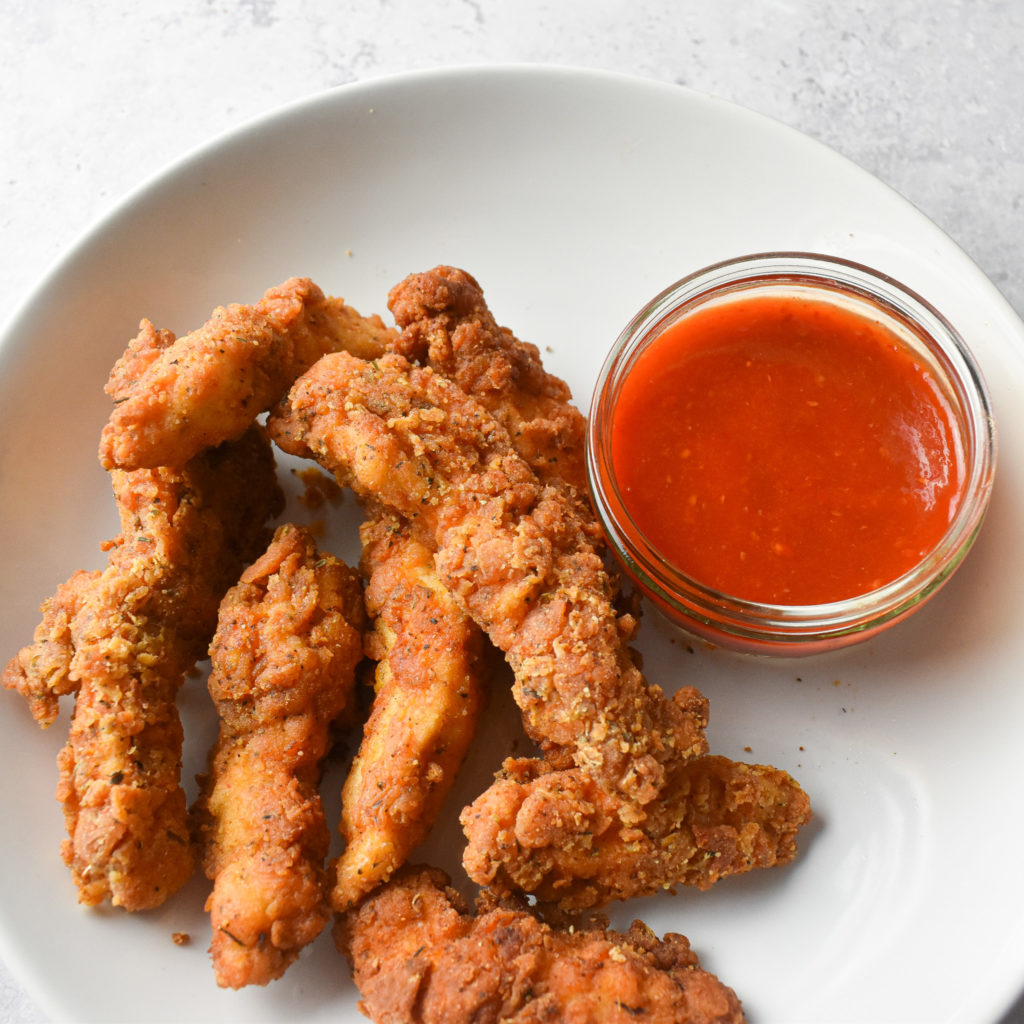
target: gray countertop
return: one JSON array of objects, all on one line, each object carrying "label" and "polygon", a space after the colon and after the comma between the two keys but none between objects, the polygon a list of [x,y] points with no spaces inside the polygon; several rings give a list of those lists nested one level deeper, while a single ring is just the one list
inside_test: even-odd
[{"label": "gray countertop", "polygon": [[[151,5],[118,0],[0,0],[0,211],[4,243],[0,266],[0,305],[6,319],[72,242],[126,193],[184,153],[255,116],[326,88],[408,69],[499,62],[551,63],[615,70],[680,84],[753,108],[832,146],[908,198],[967,251],[1018,312],[1024,315],[1024,4],[1017,0],[470,0],[340,0],[241,0],[219,3],[177,0]],[[44,1019],[16,979],[0,963],[0,1020],[37,1021]],[[1024,1022],[1024,1002],[1005,1021]]]}]

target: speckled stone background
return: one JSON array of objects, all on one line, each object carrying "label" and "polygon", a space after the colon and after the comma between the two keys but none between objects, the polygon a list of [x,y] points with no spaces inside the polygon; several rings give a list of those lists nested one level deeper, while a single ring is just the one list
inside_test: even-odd
[{"label": "speckled stone background", "polygon": [[[767,114],[830,145],[909,198],[967,251],[1020,314],[1024,314],[1024,8],[1023,0],[433,0],[200,0],[139,3],[132,0],[0,0],[0,320],[10,317],[37,280],[80,234],[130,190],[191,149],[275,107],[336,85],[410,69],[473,63],[526,62],[586,66],[643,75],[711,93]],[[0,1020],[33,1022],[45,1019],[0,963]],[[1003,1022],[1024,1023],[1024,1001]]]}]

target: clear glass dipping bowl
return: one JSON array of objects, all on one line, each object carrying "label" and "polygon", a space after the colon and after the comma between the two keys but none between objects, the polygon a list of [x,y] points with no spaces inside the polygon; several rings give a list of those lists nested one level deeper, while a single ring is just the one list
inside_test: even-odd
[{"label": "clear glass dipping bowl", "polygon": [[[862,641],[899,622],[924,604],[956,570],[975,540],[990,499],[996,460],[996,436],[989,396],[980,371],[962,336],[930,303],[891,278],[854,262],[818,254],[781,252],[752,255],[719,263],[687,276],[657,295],[635,315],[619,336],[600,373],[591,405],[587,457],[592,498],[612,550],[640,590],[676,625],[711,642],[751,653],[790,656],[820,653]],[[883,322],[931,373],[949,403],[962,447],[965,474],[959,505],[941,541],[910,571],[880,588],[849,599],[815,605],[773,605],[744,600],[701,584],[668,562],[638,529],[620,492],[611,455],[611,436],[617,397],[639,354],[670,326],[695,309],[741,291],[756,294],[793,293],[845,305]]]}]

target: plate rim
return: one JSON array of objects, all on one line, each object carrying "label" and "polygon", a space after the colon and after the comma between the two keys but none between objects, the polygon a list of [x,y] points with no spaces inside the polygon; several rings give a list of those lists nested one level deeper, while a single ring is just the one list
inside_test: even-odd
[{"label": "plate rim", "polygon": [[68,239],[43,268],[41,274],[0,323],[0,357],[16,327],[51,284],[59,278],[112,223],[190,165],[213,156],[217,150],[264,131],[275,122],[330,103],[340,97],[387,88],[397,88],[420,79],[468,79],[474,77],[549,77],[562,80],[591,78],[595,82],[685,97],[692,102],[720,105],[735,117],[746,117],[784,133],[857,170],[910,208],[962,254],[975,273],[980,286],[987,288],[1024,335],[1024,315],[1020,315],[961,245],[906,196],[844,153],[777,118],[722,96],[679,83],[631,72],[574,64],[510,61],[491,63],[474,62],[404,69],[323,88],[289,100],[245,118],[182,151],[146,175],[133,186],[100,209]]}]

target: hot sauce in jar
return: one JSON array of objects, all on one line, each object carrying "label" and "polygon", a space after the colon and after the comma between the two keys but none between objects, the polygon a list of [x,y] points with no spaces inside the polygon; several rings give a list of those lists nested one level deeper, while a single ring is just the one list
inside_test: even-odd
[{"label": "hot sauce in jar", "polygon": [[612,424],[612,461],[622,498],[637,528],[680,570],[707,585],[743,599],[774,604],[813,604],[837,601],[875,590],[913,568],[942,539],[959,504],[964,478],[963,456],[948,403],[928,373],[885,325],[841,306],[802,296],[740,296],[698,311],[674,323],[639,356],[621,389]]},{"label": "hot sauce in jar", "polygon": [[674,619],[703,635],[749,650],[806,654],[855,641],[907,615],[951,573],[974,538],[988,499],[994,462],[994,438],[985,388],[965,346],[939,314],[893,282],[855,265],[799,253],[736,260],[695,275],[659,296],[627,329],[605,367],[592,407],[589,452],[593,496],[613,549],[642,589]]}]

